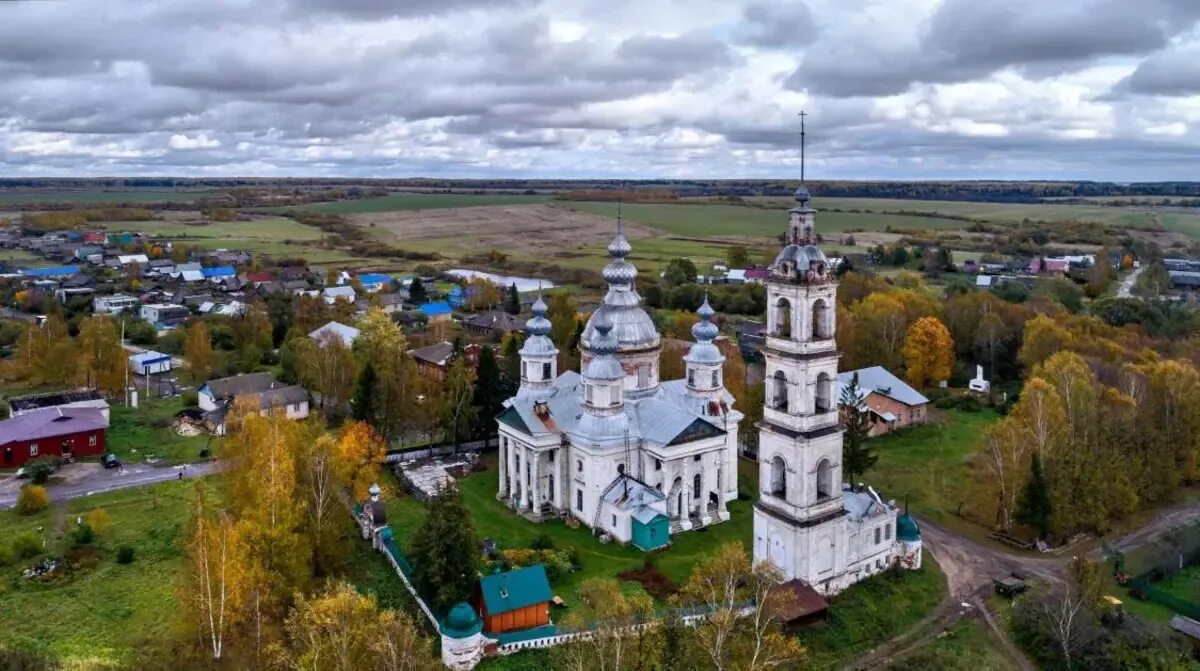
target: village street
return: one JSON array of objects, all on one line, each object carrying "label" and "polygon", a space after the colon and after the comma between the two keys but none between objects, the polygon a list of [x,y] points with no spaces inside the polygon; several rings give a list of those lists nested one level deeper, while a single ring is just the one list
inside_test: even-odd
[{"label": "village street", "polygon": [[[919,517],[924,549],[934,556],[945,576],[947,587],[946,596],[933,612],[904,635],[891,640],[846,665],[848,669],[883,668],[934,638],[961,619],[979,617],[1001,647],[1013,668],[1031,671],[1036,668],[1011,641],[1006,632],[984,605],[993,588],[993,580],[1015,572],[1024,577],[1053,582],[1061,581],[1072,556],[1068,550],[1061,555],[1038,556],[1012,553],[982,545]],[[1109,543],[1124,552],[1139,546],[1178,526],[1194,521],[1200,516],[1200,501],[1192,501],[1163,510],[1147,523]],[[1088,554],[1093,559],[1101,559],[1101,550],[1095,549]]]},{"label": "village street", "polygon": [[[206,476],[215,469],[216,463],[210,461],[181,465],[169,465],[157,466],[145,464],[133,464],[125,466],[123,470],[115,469],[105,469],[97,463],[81,463],[64,466],[66,481],[47,485],[51,501],[61,501],[110,491],[162,482],[179,478],[181,471],[185,479]],[[14,507],[18,498],[20,487],[29,481],[12,477],[0,481],[0,510]]]}]

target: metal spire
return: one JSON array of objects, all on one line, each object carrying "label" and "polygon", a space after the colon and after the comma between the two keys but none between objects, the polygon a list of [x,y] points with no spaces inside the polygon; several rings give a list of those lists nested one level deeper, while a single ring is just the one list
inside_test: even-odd
[{"label": "metal spire", "polygon": [[805,138],[806,134],[805,129],[805,118],[808,114],[802,109],[798,114],[801,121],[800,142],[801,150],[801,184],[804,184],[805,180]]}]

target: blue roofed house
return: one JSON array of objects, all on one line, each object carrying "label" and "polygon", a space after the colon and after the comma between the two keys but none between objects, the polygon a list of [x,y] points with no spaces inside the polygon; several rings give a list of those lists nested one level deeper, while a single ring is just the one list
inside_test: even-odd
[{"label": "blue roofed house", "polygon": [[431,322],[438,321],[447,321],[451,318],[452,310],[451,303],[444,301],[438,302],[431,302],[423,304],[419,307],[419,311]]},{"label": "blue roofed house", "polygon": [[872,415],[869,435],[876,436],[901,428],[925,423],[928,419],[927,411],[929,399],[886,369],[879,365],[854,371],[839,372],[837,379],[838,383],[837,397],[840,401],[842,388],[850,384],[852,377],[857,373],[860,397]]},{"label": "blue roofed house", "polygon": [[171,371],[172,359],[170,355],[150,350],[128,356],[132,370],[135,374],[146,375],[167,372]]},{"label": "blue roofed house", "polygon": [[467,300],[468,295],[466,290],[462,286],[456,285],[452,287],[447,296],[447,303],[453,308],[461,308],[462,306]]},{"label": "blue roofed house", "polygon": [[76,265],[66,265],[64,266],[56,266],[33,268],[25,269],[21,271],[23,275],[36,278],[55,278],[68,277],[80,273],[80,266]]},{"label": "blue roofed house", "polygon": [[391,287],[392,278],[385,274],[375,273],[360,274],[356,277],[365,292],[374,293]]},{"label": "blue roofed house", "polygon": [[231,266],[217,266],[215,267],[209,267],[201,268],[201,276],[205,279],[217,279],[236,276],[236,270]]}]

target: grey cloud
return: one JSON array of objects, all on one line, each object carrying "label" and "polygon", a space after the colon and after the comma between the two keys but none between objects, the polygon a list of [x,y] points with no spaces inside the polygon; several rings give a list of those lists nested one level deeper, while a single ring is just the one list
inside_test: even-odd
[{"label": "grey cloud", "polygon": [[534,0],[291,0],[292,9],[298,14],[315,13],[323,15],[332,15],[357,19],[380,19],[396,17],[419,17],[443,14],[472,9],[498,9],[515,6],[532,4]]},{"label": "grey cloud", "polygon": [[817,30],[811,10],[805,2],[798,1],[788,2],[754,2],[746,7],[743,12],[743,23],[735,30],[735,38],[742,43],[760,47],[779,49],[794,47],[802,47],[812,43],[817,38]]},{"label": "grey cloud", "polygon": [[967,81],[1012,66],[1032,75],[1058,73],[1065,68],[1078,67],[1100,56],[1144,54],[1163,46],[1173,37],[1189,30],[1200,17],[1200,3],[1192,0],[1084,0],[1078,3],[1013,0],[1006,2],[976,2],[972,0],[948,0],[938,8],[916,39],[901,40],[879,39],[848,42],[841,34],[814,44],[787,83],[790,88],[835,96],[876,96],[902,93],[914,82],[939,83]]},{"label": "grey cloud", "polygon": [[1151,55],[1141,63],[1133,73],[1115,87],[1114,94],[1128,93],[1150,95],[1183,96],[1200,94],[1200,44],[1181,48],[1170,48]]}]

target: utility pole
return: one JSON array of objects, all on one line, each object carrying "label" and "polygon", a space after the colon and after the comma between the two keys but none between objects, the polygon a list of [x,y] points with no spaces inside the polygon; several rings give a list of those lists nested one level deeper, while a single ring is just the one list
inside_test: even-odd
[{"label": "utility pole", "polygon": [[129,371],[128,350],[125,349],[125,329],[126,321],[122,310],[121,329],[121,348],[126,361],[124,368],[125,372],[124,389],[126,407],[130,406],[129,391]]}]

